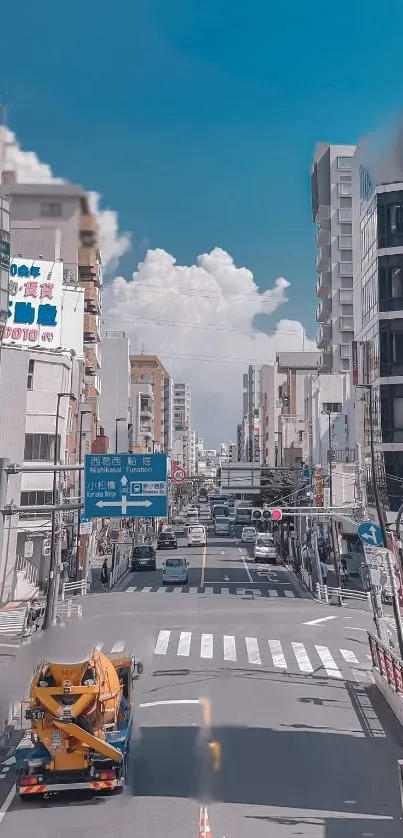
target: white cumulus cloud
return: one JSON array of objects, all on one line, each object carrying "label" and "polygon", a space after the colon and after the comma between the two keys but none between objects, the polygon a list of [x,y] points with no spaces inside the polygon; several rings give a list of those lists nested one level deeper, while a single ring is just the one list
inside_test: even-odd
[{"label": "white cumulus cloud", "polygon": [[242,415],[242,374],[249,363],[259,365],[273,361],[277,351],[317,348],[308,338],[301,323],[285,319],[279,320],[270,335],[257,331],[253,324],[257,315],[270,315],[287,302],[286,291],[290,284],[280,276],[266,292],[260,293],[250,270],[237,267],[229,253],[216,247],[211,253],[199,256],[195,265],[187,266],[177,265],[174,257],[161,249],[149,250],[130,280],[118,276],[104,292],[104,320],[107,328],[124,330],[131,338],[132,351],[157,354],[175,379],[189,381],[192,386],[194,426],[206,436],[208,443],[217,445],[219,440],[235,436],[236,425]]},{"label": "white cumulus cloud", "polygon": [[[4,171],[16,171],[17,183],[29,184],[66,183],[64,179],[55,177],[49,165],[41,162],[35,152],[23,151],[15,134],[7,128],[0,126],[0,136],[1,166]],[[89,191],[88,195],[91,209],[97,216],[99,227],[101,251],[104,267],[108,273],[116,270],[120,257],[130,249],[130,234],[119,232],[118,217],[114,210],[100,208],[101,196],[96,192]]]}]

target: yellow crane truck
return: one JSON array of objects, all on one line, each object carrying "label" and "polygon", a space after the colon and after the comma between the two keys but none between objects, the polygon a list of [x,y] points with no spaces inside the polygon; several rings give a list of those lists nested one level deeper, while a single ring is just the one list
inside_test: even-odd
[{"label": "yellow crane truck", "polygon": [[29,700],[25,706],[25,719],[30,727],[24,739],[28,747],[18,748],[17,771],[17,791],[22,798],[74,790],[80,791],[107,792],[122,789],[126,782],[133,720],[132,711],[132,691],[134,681],[144,668],[135,659],[118,653],[106,655],[95,649],[86,660],[72,663],[43,661],[38,665],[31,683]]}]

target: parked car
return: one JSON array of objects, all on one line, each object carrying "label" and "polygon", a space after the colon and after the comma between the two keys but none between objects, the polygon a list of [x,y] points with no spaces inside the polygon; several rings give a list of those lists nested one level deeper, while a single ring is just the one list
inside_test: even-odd
[{"label": "parked car", "polygon": [[162,571],[162,578],[163,584],[175,584],[179,583],[184,584],[188,584],[188,563],[185,557],[178,557],[174,558],[169,558],[164,561]]},{"label": "parked car", "polygon": [[257,532],[255,527],[248,526],[244,526],[242,530],[241,541],[245,543],[255,543],[257,536]]},{"label": "parked car", "polygon": [[185,521],[181,518],[177,518],[179,519],[174,519],[173,523],[172,528],[173,531],[176,536],[185,536],[186,534],[186,526]]},{"label": "parked car", "polygon": [[206,546],[206,530],[204,526],[200,525],[189,526],[187,540],[188,538],[188,547],[196,545]]},{"label": "parked car", "polygon": [[254,554],[255,562],[262,562],[267,561],[275,564],[277,560],[277,551],[273,536],[269,534],[265,535],[258,535],[255,543]]},{"label": "parked car", "polygon": [[156,570],[156,556],[154,547],[150,545],[140,545],[133,548],[131,560],[131,570],[136,571],[142,569],[147,569]]},{"label": "parked car", "polygon": [[164,530],[158,535],[157,544],[157,549],[177,549],[177,538],[175,534],[172,530]]}]

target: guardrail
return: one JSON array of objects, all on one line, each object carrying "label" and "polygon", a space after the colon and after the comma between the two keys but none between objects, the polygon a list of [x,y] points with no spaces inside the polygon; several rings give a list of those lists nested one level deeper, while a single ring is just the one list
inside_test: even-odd
[{"label": "guardrail", "polygon": [[327,604],[334,599],[337,599],[341,605],[344,599],[354,599],[365,600],[371,609],[371,597],[369,592],[356,591],[355,589],[349,589],[338,587],[329,587],[326,585],[321,585],[317,582],[315,586],[316,599],[322,600]]},{"label": "guardrail", "polygon": [[75,595],[84,596],[87,594],[87,580],[83,579],[76,582],[63,582],[61,590],[61,600],[64,601],[66,594],[74,593]]},{"label": "guardrail", "polygon": [[389,685],[399,696],[403,697],[403,662],[378,638],[368,631],[368,637],[373,667],[388,683]]}]

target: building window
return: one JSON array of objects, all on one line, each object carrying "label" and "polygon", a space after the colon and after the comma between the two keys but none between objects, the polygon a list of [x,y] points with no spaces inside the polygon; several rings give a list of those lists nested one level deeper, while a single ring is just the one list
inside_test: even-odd
[{"label": "building window", "polygon": [[382,442],[387,443],[403,443],[403,385],[384,385],[380,387],[381,393],[381,407],[382,429]]},{"label": "building window", "polygon": [[[20,497],[20,505],[25,506],[34,507],[40,505],[52,505],[53,496],[51,491],[22,491]],[[34,509],[32,511],[20,513],[20,518],[25,518],[40,517],[49,518],[51,512],[41,511],[35,512]]]},{"label": "building window", "polygon": [[351,170],[352,168],[352,157],[340,156],[337,159],[337,166],[338,170]]},{"label": "building window", "polygon": [[379,323],[380,337],[380,375],[383,377],[403,375],[403,320],[399,319],[393,320],[382,320]]},{"label": "building window", "polygon": [[403,191],[397,192],[385,193],[378,196],[378,248],[397,247],[403,245]]},{"label": "building window", "polygon": [[341,413],[342,411],[342,404],[340,403],[323,403],[322,408],[323,412],[326,413]]},{"label": "building window", "polygon": [[41,204],[40,211],[42,217],[54,218],[58,218],[62,217],[62,203],[58,202],[47,202]]},{"label": "building window", "polygon": [[[55,434],[25,434],[25,440],[24,461],[53,461],[55,452]],[[58,438],[58,446],[60,449],[60,435]]]},{"label": "building window", "polygon": [[[379,262],[380,264],[378,272],[379,294],[379,305],[380,311],[396,311],[403,310],[403,264],[397,264],[393,265],[393,262],[403,262],[401,254],[396,256],[380,257]],[[385,260],[387,265],[383,267]]]},{"label": "building window", "polygon": [[33,359],[30,359],[29,362],[28,370],[27,383],[27,390],[33,390],[34,386],[34,367],[35,363]]}]

